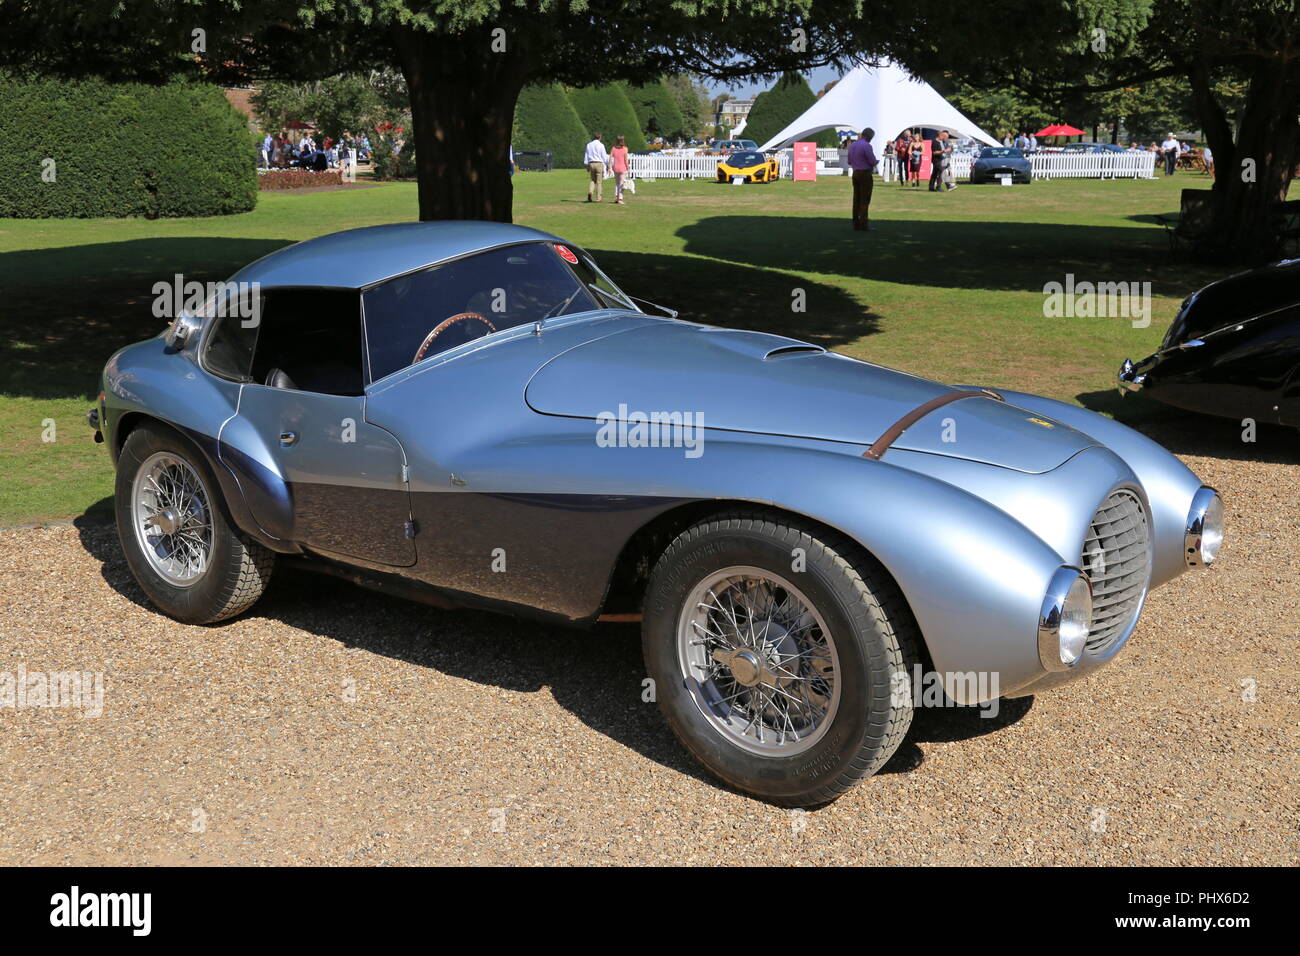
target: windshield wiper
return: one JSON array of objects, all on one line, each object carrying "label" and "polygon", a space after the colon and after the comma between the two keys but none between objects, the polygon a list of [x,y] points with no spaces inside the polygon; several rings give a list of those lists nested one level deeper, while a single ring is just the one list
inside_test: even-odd
[{"label": "windshield wiper", "polygon": [[540,334],[541,329],[544,321],[561,313],[570,305],[583,290],[582,286],[578,286],[571,295],[536,321],[534,325],[534,334]]},{"label": "windshield wiper", "polygon": [[590,290],[604,297],[608,301],[614,304],[616,308],[626,309],[629,303],[613,293],[601,288],[594,284],[588,283],[587,286]]}]

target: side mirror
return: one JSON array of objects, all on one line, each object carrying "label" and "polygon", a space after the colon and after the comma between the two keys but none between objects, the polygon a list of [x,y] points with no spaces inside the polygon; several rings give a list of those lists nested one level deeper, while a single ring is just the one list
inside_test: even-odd
[{"label": "side mirror", "polygon": [[164,336],[164,342],[168,349],[175,351],[179,351],[192,341],[196,340],[202,326],[202,320],[186,312],[181,312],[171,323]]}]

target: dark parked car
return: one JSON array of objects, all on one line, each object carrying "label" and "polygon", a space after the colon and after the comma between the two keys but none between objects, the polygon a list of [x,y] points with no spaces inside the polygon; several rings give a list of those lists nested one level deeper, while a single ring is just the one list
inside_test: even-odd
[{"label": "dark parked car", "polygon": [[1300,427],[1300,259],[1288,260],[1232,276],[1205,287],[1185,299],[1164,339],[1160,350],[1136,363],[1126,359],[1118,375],[1121,393],[1139,391],[1167,404],[1194,411],[1237,419],[1245,418]]},{"label": "dark parked car", "polygon": [[1029,160],[1020,149],[1013,147],[986,147],[981,150],[977,159],[972,163],[969,181],[973,184],[993,182],[1002,176],[1009,175],[1015,183],[1030,183],[1032,176],[1031,165]]},{"label": "dark parked car", "polygon": [[1114,144],[1095,142],[1079,142],[1066,144],[1061,151],[1066,152],[1104,153],[1109,152],[1121,153],[1125,152],[1124,148]]}]

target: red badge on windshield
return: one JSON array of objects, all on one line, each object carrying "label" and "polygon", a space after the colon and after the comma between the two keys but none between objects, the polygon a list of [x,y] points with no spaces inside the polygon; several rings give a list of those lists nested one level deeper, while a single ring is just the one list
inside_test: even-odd
[{"label": "red badge on windshield", "polygon": [[554,247],[560,256],[565,260],[571,264],[577,265],[579,261],[576,255],[564,245],[555,244]]}]

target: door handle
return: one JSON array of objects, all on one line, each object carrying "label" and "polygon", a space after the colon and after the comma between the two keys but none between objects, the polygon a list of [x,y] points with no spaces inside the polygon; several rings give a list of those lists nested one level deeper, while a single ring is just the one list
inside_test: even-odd
[{"label": "door handle", "polygon": [[298,439],[297,433],[292,431],[284,431],[280,433],[279,440],[281,447],[288,447],[296,443]]}]

